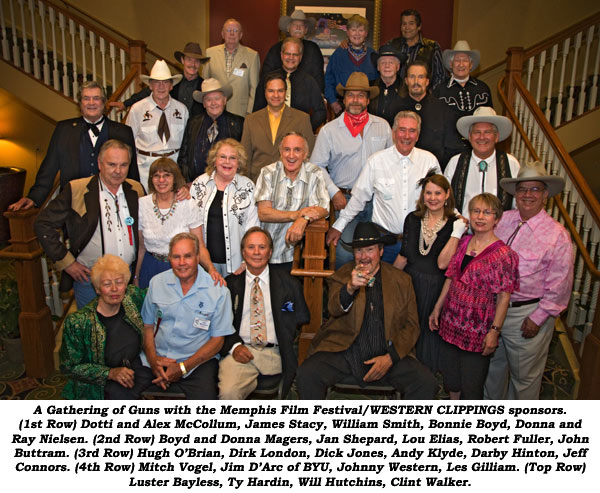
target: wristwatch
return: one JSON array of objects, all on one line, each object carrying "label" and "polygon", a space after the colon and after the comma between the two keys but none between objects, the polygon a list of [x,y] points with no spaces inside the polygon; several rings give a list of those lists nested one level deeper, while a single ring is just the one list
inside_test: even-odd
[{"label": "wristwatch", "polygon": [[304,218],[302,219],[305,219],[309,224],[311,221],[311,220],[310,216],[306,215],[302,217]]},{"label": "wristwatch", "polygon": [[494,330],[498,332],[499,335],[501,332],[501,328],[495,325],[491,325],[490,328],[490,330]]}]

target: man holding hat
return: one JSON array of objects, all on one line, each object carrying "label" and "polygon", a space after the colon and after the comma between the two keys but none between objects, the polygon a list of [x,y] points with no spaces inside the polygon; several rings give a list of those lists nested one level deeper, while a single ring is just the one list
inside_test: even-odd
[{"label": "man holding hat", "polygon": [[451,108],[455,118],[455,122],[462,116],[472,115],[476,108],[482,106],[493,107],[491,91],[485,82],[470,76],[471,72],[479,67],[480,55],[479,50],[471,50],[467,41],[461,40],[456,42],[453,49],[444,50],[442,56],[444,66],[450,73],[443,83],[439,84],[434,91],[434,96],[442,100]]},{"label": "man holding hat", "polygon": [[[175,51],[174,56],[178,62],[182,64],[183,68],[183,76],[180,82],[175,84],[170,93],[171,97],[183,103],[188,109],[191,117],[204,112],[202,104],[193,100],[193,92],[200,89],[203,79],[199,75],[199,70],[201,65],[207,62],[211,58],[203,56],[201,48],[199,44],[194,42],[188,42],[182,51]],[[123,102],[114,102],[109,104],[110,107],[116,107],[118,110],[123,111],[139,101],[147,97],[152,93],[150,87],[146,87]]]},{"label": "man holding hat", "polygon": [[397,242],[393,236],[383,235],[373,222],[360,222],[356,227],[351,244],[355,260],[346,264],[327,279],[330,317],[314,336],[306,359],[297,371],[297,385],[300,399],[325,399],[328,387],[342,381],[363,386],[373,382],[392,386],[404,394],[405,399],[434,399],[438,385],[430,371],[414,357],[414,348],[420,332],[414,291],[409,275],[381,261],[384,245]]},{"label": "man holding hat", "polygon": [[[316,19],[312,17],[307,17],[302,10],[294,10],[290,16],[281,16],[279,20],[279,27],[286,37],[289,36],[301,40],[303,47],[303,55],[298,67],[299,70],[313,77],[317,83],[321,93],[324,93],[324,60],[320,49],[315,42],[305,39],[305,36],[313,33],[315,29]],[[261,72],[261,78],[273,71],[282,68],[282,45],[283,41],[280,41],[270,48],[265,58]]]},{"label": "man holding hat", "polygon": [[451,158],[445,170],[444,174],[451,184],[457,209],[461,212],[466,212],[467,206],[471,198],[481,193],[487,192],[498,196],[505,211],[512,208],[512,196],[497,186],[501,179],[515,177],[519,171],[520,165],[515,157],[503,151],[496,150],[495,144],[509,137],[512,131],[512,122],[506,117],[497,115],[493,108],[484,106],[476,109],[472,116],[464,116],[459,119],[456,125],[457,129],[461,135],[469,140],[472,150],[467,150]]},{"label": "man holding hat", "polygon": [[380,47],[378,51],[371,54],[372,64],[376,66],[380,76],[373,84],[379,88],[379,95],[371,100],[368,108],[370,113],[383,118],[388,122],[391,128],[396,113],[400,111],[399,102],[401,97],[400,92],[403,86],[403,81],[398,76],[403,57],[399,52],[389,45],[385,45]]},{"label": "man holding hat", "polygon": [[499,183],[505,192],[515,197],[517,209],[505,212],[495,230],[495,234],[519,255],[520,288],[511,295],[509,307],[499,340],[499,345],[491,360],[484,393],[486,399],[538,399],[550,342],[553,334],[555,318],[568,306],[573,280],[573,250],[570,237],[565,228],[550,216],[544,209],[547,199],[561,193],[565,184],[564,179],[557,176],[549,176],[541,162],[527,164],[520,169],[516,178],[503,178]]},{"label": "man holding hat", "polygon": [[[387,148],[393,144],[390,127],[384,119],[373,115],[367,112],[367,107],[372,99],[377,97],[379,90],[376,86],[370,86],[367,76],[361,72],[355,72],[349,76],[346,86],[338,85],[337,91],[344,99],[345,110],[339,117],[325,125],[319,132],[311,158],[311,162],[321,167],[324,172],[328,193],[337,212],[344,209],[351,195],[352,189],[368,158],[374,153]],[[358,221],[371,220],[372,204],[369,200],[364,208],[348,225],[344,230],[344,239],[349,242]],[[353,259],[352,255],[340,242],[336,249],[336,268]]]},{"label": "man holding hat", "polygon": [[195,101],[202,104],[206,112],[190,118],[186,127],[177,162],[181,169],[184,177],[188,183],[193,181],[196,177],[204,173],[208,152],[214,143],[227,138],[231,138],[240,141],[242,134],[244,118],[233,114],[225,110],[227,101],[232,95],[231,86],[227,85],[223,86],[217,79],[210,78],[203,81],[201,91],[194,91],[193,97]]},{"label": "man holding hat", "polygon": [[179,83],[183,76],[179,74],[173,76],[164,60],[157,60],[152,68],[150,75],[141,75],[142,81],[149,85],[151,91],[151,95],[134,104],[129,112],[126,123],[132,128],[137,148],[138,168],[142,185],[147,189],[149,168],[153,161],[161,157],[169,157],[176,162],[189,114],[186,106],[169,95],[173,85]]}]

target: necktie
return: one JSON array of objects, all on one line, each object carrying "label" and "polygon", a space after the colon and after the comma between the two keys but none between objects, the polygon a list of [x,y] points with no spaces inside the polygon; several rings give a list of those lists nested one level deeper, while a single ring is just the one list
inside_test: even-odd
[{"label": "necktie", "polygon": [[488,168],[488,163],[484,160],[483,160],[479,162],[479,169],[482,174],[481,192],[483,193],[485,190],[485,185],[484,187],[485,181],[485,174]]},{"label": "necktie", "polygon": [[100,132],[98,125],[102,124],[104,120],[103,116],[100,120],[95,123],[92,123],[86,122],[87,124],[88,130],[91,130],[94,135],[94,136],[98,137]]},{"label": "necktie", "polygon": [[207,132],[208,139],[210,144],[212,144],[216,139],[218,135],[218,128],[216,120],[214,120],[212,124],[209,128]]},{"label": "necktie", "polygon": [[286,104],[289,108],[290,107],[291,103],[291,88],[290,73],[287,73],[286,80],[287,87],[286,89],[285,106]]},{"label": "necktie", "polygon": [[161,108],[159,108],[162,112],[161,118],[160,118],[157,131],[158,135],[161,139],[162,140],[164,135],[164,139],[167,143],[170,137],[170,132],[167,121],[166,117],[165,110]]},{"label": "necktie", "polygon": [[266,321],[264,310],[264,303],[263,294],[259,284],[259,278],[255,277],[251,291],[250,322],[251,345],[255,347],[262,348],[267,344]]},{"label": "necktie", "polygon": [[517,226],[513,232],[509,237],[507,240],[506,245],[510,247],[513,242],[515,239],[521,227],[525,224],[526,224],[526,221],[519,221],[519,222]]}]

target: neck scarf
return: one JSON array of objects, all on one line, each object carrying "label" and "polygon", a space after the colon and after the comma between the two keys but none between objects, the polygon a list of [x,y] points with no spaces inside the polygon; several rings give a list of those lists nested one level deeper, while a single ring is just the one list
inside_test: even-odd
[{"label": "neck scarf", "polygon": [[353,115],[347,112],[348,111],[344,112],[344,122],[349,130],[352,136],[355,137],[360,133],[361,133],[368,121],[369,117],[367,110],[365,110],[357,115]]}]

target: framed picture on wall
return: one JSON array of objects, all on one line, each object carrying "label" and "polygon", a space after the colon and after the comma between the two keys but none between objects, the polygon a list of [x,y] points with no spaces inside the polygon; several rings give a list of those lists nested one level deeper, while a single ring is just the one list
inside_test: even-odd
[{"label": "framed picture on wall", "polygon": [[302,10],[307,16],[315,18],[316,22],[315,32],[309,34],[306,38],[311,40],[318,44],[326,60],[329,56],[339,45],[343,40],[347,39],[346,28],[347,21],[351,16],[357,14],[366,18],[369,22],[369,34],[366,42],[376,50],[379,45],[381,10],[382,0],[281,0],[281,9],[282,15],[290,15],[296,9]]}]

